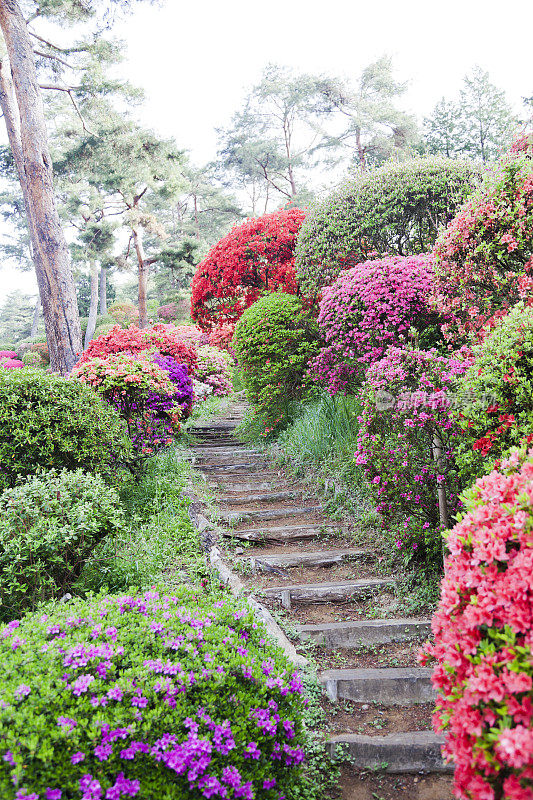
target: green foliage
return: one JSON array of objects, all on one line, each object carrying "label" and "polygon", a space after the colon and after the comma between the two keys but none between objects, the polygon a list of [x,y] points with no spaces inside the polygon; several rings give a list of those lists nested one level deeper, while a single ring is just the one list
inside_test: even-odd
[{"label": "green foliage", "polygon": [[245,311],[236,326],[233,340],[247,395],[256,406],[259,414],[266,422],[267,432],[279,426],[286,416],[290,403],[304,396],[309,388],[310,382],[306,376],[308,363],[318,350],[318,331],[316,322],[310,313],[304,309],[300,300],[294,296],[282,293],[267,294]]},{"label": "green foliage", "polygon": [[312,209],[304,221],[299,235],[295,252],[297,276],[303,290],[313,292],[332,282],[339,272],[373,256],[396,255],[402,256],[420,254],[430,250],[436,238],[439,227],[447,222],[456,208],[475,186],[478,178],[478,169],[470,163],[437,157],[414,159],[400,163],[389,163],[373,171],[350,178],[324,201]]},{"label": "green foliage", "polygon": [[52,470],[30,478],[23,484],[3,491],[0,495],[0,617],[5,620],[12,620],[25,611],[34,609],[37,603],[60,596],[69,590],[93,549],[104,536],[116,534],[122,527],[123,519],[118,496],[114,489],[108,487],[100,477],[85,474],[82,470],[57,472]]},{"label": "green foliage", "polygon": [[463,429],[458,448],[457,457],[463,488],[468,487],[478,478],[490,471],[495,459],[499,459],[512,446],[517,444],[525,437],[532,437],[533,430],[533,309],[520,302],[502,319],[481,344],[474,347],[475,362],[458,383],[457,389],[463,401],[459,422]]},{"label": "green foliage", "polygon": [[118,412],[102,402],[91,388],[73,380],[39,370],[0,370],[0,488],[14,485],[18,475],[32,475],[39,467],[75,470],[81,468],[89,472],[96,472],[110,478],[116,475],[118,466],[130,458],[131,446]]},{"label": "green foliage", "polygon": [[301,681],[280,648],[270,644],[252,609],[232,597],[182,589],[170,594],[156,588],[142,594],[111,595],[44,608],[45,614],[28,615],[17,625],[3,629],[0,643],[5,701],[0,709],[0,734],[4,758],[0,762],[0,796],[12,797],[15,780],[21,795],[45,797],[46,788],[62,790],[64,797],[77,797],[88,774],[93,796],[117,797],[116,786],[127,784],[121,797],[137,795],[144,800],[196,800],[211,777],[229,784],[228,774],[237,777],[235,785],[250,786],[254,797],[270,800],[286,795],[299,778],[303,739]]},{"label": "green foliage", "polygon": [[28,350],[22,357],[22,361],[26,366],[35,367],[44,367],[45,364],[41,356],[38,352],[32,350]]}]

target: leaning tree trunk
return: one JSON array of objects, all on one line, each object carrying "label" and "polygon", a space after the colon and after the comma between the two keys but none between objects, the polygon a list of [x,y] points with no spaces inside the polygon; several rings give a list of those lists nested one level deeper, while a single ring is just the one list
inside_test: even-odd
[{"label": "leaning tree trunk", "polygon": [[40,314],[41,306],[41,301],[40,296],[38,296],[35,304],[30,335],[33,339],[37,334],[38,326]]},{"label": "leaning tree trunk", "polygon": [[87,349],[94,335],[96,324],[98,309],[99,272],[96,265],[91,265],[90,282],[90,302],[87,327],[85,335],[84,345],[84,349]]},{"label": "leaning tree trunk", "polygon": [[[26,24],[17,0],[0,0],[0,24],[7,49],[14,90],[14,97],[6,64],[2,64],[2,109],[6,118],[6,126],[23,194],[34,258],[34,263],[42,304],[52,368],[64,375],[70,372],[81,350],[81,332],[76,295],[70,264],[69,252],[55,204],[52,163],[48,147],[44,110],[36,72],[33,51]],[[8,108],[9,118],[5,114],[4,106]]]},{"label": "leaning tree trunk", "polygon": [[139,328],[147,327],[148,323],[147,304],[147,296],[148,276],[149,266],[146,260],[142,240],[142,229],[136,225],[132,230],[134,239],[134,243],[138,262],[138,296],[139,318]]},{"label": "leaning tree trunk", "polygon": [[100,270],[99,281],[99,311],[101,315],[107,315],[107,267],[102,266]]}]

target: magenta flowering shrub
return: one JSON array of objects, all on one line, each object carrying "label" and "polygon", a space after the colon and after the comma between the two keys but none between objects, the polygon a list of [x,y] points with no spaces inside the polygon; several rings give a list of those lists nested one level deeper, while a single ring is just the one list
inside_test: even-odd
[{"label": "magenta flowering shrub", "polygon": [[232,383],[231,368],[233,364],[232,356],[226,351],[213,346],[205,345],[197,349],[198,361],[195,373],[195,379],[212,387],[214,394],[218,396],[224,396],[231,393],[233,387]]},{"label": "magenta flowering shrub", "polygon": [[[457,422],[451,390],[455,380],[465,372],[472,360],[462,352],[450,357],[440,356],[436,350],[425,351],[390,347],[383,358],[369,367],[361,392],[362,410],[354,462],[362,468],[372,490],[380,515],[395,532],[395,544],[408,562],[414,558],[424,558],[431,562],[440,560],[440,523],[437,486],[444,483],[449,513],[457,511],[459,486],[454,452],[461,429]],[[440,463],[436,464],[435,441],[437,435],[441,446]]]},{"label": "magenta flowering shrub", "polygon": [[481,478],[463,496],[465,513],[446,538],[449,551],[439,607],[432,621],[434,644],[426,644],[421,660],[424,664],[431,658],[437,661],[432,681],[438,693],[434,728],[447,731],[445,752],[455,763],[455,791],[457,797],[472,800],[529,800],[533,795],[533,577],[533,450],[514,449],[500,468]]},{"label": "magenta flowering shrub", "polygon": [[341,273],[334,283],[323,290],[318,319],[320,334],[326,343],[312,363],[311,372],[315,379],[324,384],[331,394],[352,392],[361,381],[366,366],[382,357],[388,345],[399,346],[412,332],[423,347],[436,345],[441,339],[439,324],[440,318],[428,303],[433,287],[433,263],[431,257],[424,255],[405,257],[398,256],[363,262]]},{"label": "magenta flowering shrub", "polygon": [[[16,354],[2,355],[0,351],[0,367],[6,369],[19,369],[25,367],[24,362],[16,357]],[[2,351],[3,353],[8,352],[6,351]]]},{"label": "magenta flowering shrub", "polygon": [[4,676],[0,701],[0,797],[5,798],[36,798],[47,800],[115,800],[130,797],[146,800],[220,798],[251,800],[280,800],[297,777],[302,759],[301,680],[281,651],[267,642],[265,631],[249,608],[232,598],[217,599],[183,589],[172,595],[153,590],[137,596],[108,596],[86,601],[78,600],[10,623],[0,632],[0,650]]},{"label": "magenta flowering shrub", "polygon": [[172,356],[161,356],[158,352],[153,355],[153,362],[167,372],[170,380],[174,386],[175,393],[172,398],[169,398],[168,402],[177,403],[181,409],[183,419],[187,418],[191,412],[193,404],[193,384],[189,374],[187,365],[178,363]]},{"label": "magenta flowering shrub", "polygon": [[17,352],[9,350],[0,350],[0,359],[16,359],[17,357]]}]

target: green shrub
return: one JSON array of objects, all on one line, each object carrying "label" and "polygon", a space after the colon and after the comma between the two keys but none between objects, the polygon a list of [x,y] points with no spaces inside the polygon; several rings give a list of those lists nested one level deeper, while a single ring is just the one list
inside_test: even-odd
[{"label": "green shrub", "polygon": [[37,351],[30,350],[23,354],[22,361],[26,366],[37,367],[44,367],[45,364],[41,356]]},{"label": "green shrub", "polygon": [[478,180],[479,169],[471,163],[438,157],[414,159],[400,163],[389,163],[375,170],[348,179],[323,202],[315,206],[305,218],[299,234],[295,252],[297,278],[303,291],[313,293],[333,281],[340,271],[370,258],[386,256],[408,256],[428,252],[434,244],[440,226],[445,225],[464,198],[472,191]]},{"label": "green shrub", "polygon": [[101,401],[91,388],[77,381],[39,370],[0,370],[0,488],[15,485],[18,475],[32,475],[40,468],[66,468],[72,470],[79,468],[107,476],[116,475],[117,466],[130,458],[131,446],[125,427],[117,411]]},{"label": "green shrub", "polygon": [[297,297],[282,293],[267,294],[245,311],[236,326],[233,340],[247,395],[257,407],[259,414],[266,420],[268,432],[279,426],[285,417],[290,403],[304,396],[310,384],[306,372],[310,360],[319,349],[317,323],[309,312],[305,310]]},{"label": "green shrub", "polygon": [[301,681],[282,652],[267,642],[265,630],[248,607],[230,597],[218,599],[183,589],[169,596],[153,590],[139,596],[113,595],[46,608],[46,614],[27,615],[22,622],[9,625],[0,633],[0,653],[3,675],[0,733],[3,757],[0,761],[0,796],[12,797],[15,782],[21,797],[86,798],[138,797],[144,800],[188,800],[219,796],[279,800],[298,779],[302,760]]},{"label": "green shrub", "polygon": [[496,326],[482,343],[474,347],[475,362],[458,383],[458,391],[463,400],[460,421],[463,431],[456,456],[464,489],[491,469],[495,459],[499,459],[508,449],[533,433],[533,309],[520,303],[511,310]]},{"label": "green shrub", "polygon": [[100,477],[87,475],[82,470],[57,472],[53,470],[35,476],[19,486],[4,490],[0,495],[0,614],[3,619],[12,619],[26,610],[35,608],[37,603],[64,594],[79,576],[85,562],[94,548],[105,535],[117,533],[123,522],[120,501],[114,489],[107,487]]}]

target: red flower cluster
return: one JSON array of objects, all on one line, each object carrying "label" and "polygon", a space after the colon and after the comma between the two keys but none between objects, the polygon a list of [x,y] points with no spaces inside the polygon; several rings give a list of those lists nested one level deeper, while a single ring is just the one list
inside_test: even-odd
[{"label": "red flower cluster", "polygon": [[154,347],[162,356],[171,356],[179,363],[187,365],[190,376],[194,374],[194,369],[197,363],[197,357],[195,349],[182,341],[179,328],[171,324],[160,323],[148,328],[139,328],[133,325],[125,329],[115,326],[111,331],[92,340],[89,346],[81,358],[79,364],[85,363],[96,357],[104,358],[109,355],[120,352],[138,353]]},{"label": "red flower cluster", "polygon": [[466,514],[447,536],[449,552],[440,603],[432,623],[435,643],[426,645],[421,655],[422,664],[432,656],[437,662],[432,681],[439,694],[434,727],[447,730],[446,754],[455,762],[455,788],[458,797],[478,800],[531,800],[533,793],[533,451],[513,449],[501,468],[478,480],[464,496]]},{"label": "red flower cluster", "polygon": [[214,246],[198,267],[192,283],[192,316],[203,330],[209,331],[214,327],[228,322],[235,323],[246,309],[253,304],[264,291],[281,290],[294,295],[298,290],[295,276],[294,251],[297,235],[306,214],[299,209],[292,208],[249,220],[234,229]]}]

